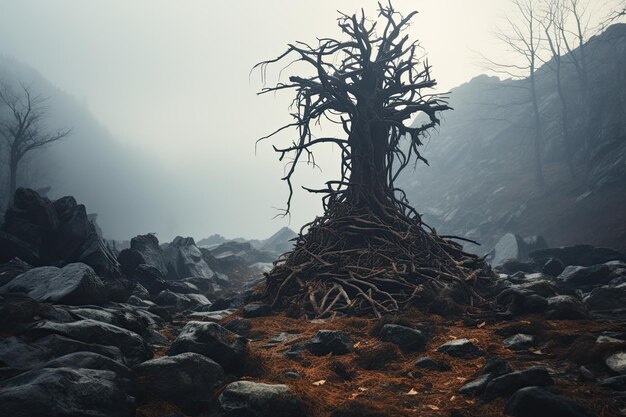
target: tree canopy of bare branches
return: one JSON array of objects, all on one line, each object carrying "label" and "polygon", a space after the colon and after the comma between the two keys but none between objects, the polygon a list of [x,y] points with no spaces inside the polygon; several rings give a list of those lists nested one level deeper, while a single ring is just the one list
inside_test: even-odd
[{"label": "tree canopy of bare branches", "polygon": [[[299,41],[291,45],[277,58],[256,65],[264,76],[267,66],[290,58],[313,69],[313,75],[307,77],[294,75],[287,82],[264,88],[260,95],[289,89],[295,92],[293,121],[259,140],[266,139],[293,127],[298,134],[290,147],[276,148],[281,160],[291,158],[284,180],[289,184],[288,213],[293,192],[292,177],[300,160],[314,162],[314,150],[321,143],[331,143],[341,148],[341,178],[327,182],[325,189],[312,191],[324,194],[325,214],[302,228],[292,251],[280,258],[267,276],[264,297],[272,307],[288,309],[291,313],[322,317],[338,314],[370,314],[379,316],[416,304],[429,308],[444,308],[450,304],[478,300],[465,282],[491,276],[483,260],[462,250],[462,246],[428,228],[394,183],[400,172],[413,160],[426,162],[419,151],[423,136],[439,122],[439,113],[449,108],[444,98],[430,91],[435,85],[428,64],[420,59],[417,42],[411,41],[405,30],[416,11],[402,17],[391,5],[379,3],[378,20],[370,21],[363,12],[351,15],[340,14],[338,24],[345,39],[320,38],[316,47]],[[323,119],[342,126],[345,137],[315,137],[314,126]],[[462,302],[442,295],[456,287],[466,298]],[[423,123],[411,126],[409,120],[416,114],[425,115]],[[409,146],[400,144],[405,137]]]},{"label": "tree canopy of bare branches", "polygon": [[0,111],[5,110],[6,117],[0,120],[0,136],[4,140],[8,150],[9,180],[9,188],[10,196],[14,195],[17,185],[17,178],[19,165],[27,154],[66,137],[71,133],[71,129],[61,129],[54,131],[48,131],[44,124],[48,111],[46,104],[46,98],[32,92],[30,87],[21,83],[18,90],[5,85],[0,86]]}]

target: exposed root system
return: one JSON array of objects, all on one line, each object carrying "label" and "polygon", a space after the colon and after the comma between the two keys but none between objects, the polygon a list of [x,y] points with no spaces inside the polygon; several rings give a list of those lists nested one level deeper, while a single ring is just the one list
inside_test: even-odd
[{"label": "exposed root system", "polygon": [[461,245],[438,235],[434,230],[428,231],[418,217],[409,217],[396,210],[393,217],[384,219],[367,209],[357,209],[347,203],[336,203],[329,206],[326,214],[310,223],[306,233],[301,232],[292,251],[282,256],[267,277],[265,299],[275,308],[282,308],[320,318],[340,313],[348,315],[373,315],[378,317],[401,310],[412,305],[435,312],[448,312],[462,305],[477,305],[483,300],[474,289],[478,281],[492,278],[491,271],[483,259],[463,251]]}]

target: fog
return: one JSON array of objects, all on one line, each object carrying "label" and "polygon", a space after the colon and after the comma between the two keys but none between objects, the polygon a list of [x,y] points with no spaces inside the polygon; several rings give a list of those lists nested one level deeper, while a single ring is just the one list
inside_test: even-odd
[{"label": "fog", "polygon": [[[284,170],[268,142],[259,143],[255,153],[255,140],[289,121],[289,93],[273,96],[256,96],[262,85],[258,72],[249,73],[255,63],[282,53],[287,43],[297,40],[314,42],[316,37],[337,35],[336,8],[349,13],[363,7],[370,16],[375,13],[376,1],[363,0],[299,2],[274,0],[225,2],[208,1],[102,0],[0,0],[0,53],[32,67],[59,89],[79,99],[129,155],[141,155],[143,163],[151,160],[151,168],[163,173],[163,178],[142,179],[141,185],[152,197],[143,205],[130,196],[117,194],[116,183],[82,184],[77,180],[75,188],[62,190],[84,196],[89,209],[100,213],[99,222],[109,237],[125,239],[142,232],[156,232],[165,241],[178,234],[202,237],[215,233],[253,238],[266,237],[284,225],[297,228],[321,211],[320,199],[297,188],[290,218],[275,217],[286,202],[287,186],[279,180]],[[480,65],[479,52],[497,55],[506,53],[492,36],[498,21],[511,5],[498,0],[456,0],[438,1],[396,0],[394,4],[399,11],[419,10],[409,34],[422,42],[441,92],[448,90],[485,71]],[[303,167],[297,178],[298,185],[314,186],[334,173],[337,154],[329,151],[319,157],[322,173]],[[77,129],[70,141],[85,141],[85,133]],[[276,80],[277,72],[269,72],[270,82]],[[88,194],[80,187],[98,187]],[[136,176],[119,181],[140,181]]]}]

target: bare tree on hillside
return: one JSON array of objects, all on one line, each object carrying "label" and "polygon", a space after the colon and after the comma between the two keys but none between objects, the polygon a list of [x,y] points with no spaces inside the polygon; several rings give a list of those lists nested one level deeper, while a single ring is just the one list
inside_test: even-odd
[{"label": "bare tree on hillside", "polygon": [[41,149],[50,144],[66,137],[71,133],[71,129],[61,129],[51,132],[43,125],[48,113],[48,108],[45,104],[48,99],[38,94],[33,94],[29,86],[21,84],[18,91],[6,85],[0,86],[0,106],[5,107],[0,115],[5,114],[0,120],[0,136],[5,142],[8,155],[9,179],[9,202],[11,202],[18,183],[18,169],[25,156],[33,151]]},{"label": "bare tree on hillside", "polygon": [[515,16],[506,16],[507,28],[498,31],[497,38],[507,46],[516,55],[522,59],[520,64],[510,64],[488,60],[492,66],[495,72],[504,73],[516,78],[527,80],[527,89],[529,93],[529,100],[532,106],[534,135],[533,147],[534,155],[534,168],[536,181],[542,187],[545,183],[542,162],[543,130],[538,97],[536,71],[541,61],[539,55],[542,50],[543,39],[541,23],[538,14],[538,4],[536,0],[512,0],[517,12]]}]

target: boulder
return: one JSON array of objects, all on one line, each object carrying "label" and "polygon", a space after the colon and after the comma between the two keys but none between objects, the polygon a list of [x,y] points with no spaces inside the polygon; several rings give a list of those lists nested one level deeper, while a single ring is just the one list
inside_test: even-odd
[{"label": "boulder", "polygon": [[55,334],[53,334],[28,343],[17,337],[8,337],[0,339],[0,362],[11,368],[20,369],[29,369],[42,364],[52,359],[76,352],[93,352],[109,358],[120,363],[124,363],[124,357],[118,347],[85,343]]},{"label": "boulder", "polygon": [[506,374],[512,372],[512,370],[508,362],[501,358],[497,357],[489,358],[483,367],[480,372],[481,374],[485,374],[489,373],[498,376]]},{"label": "boulder", "polygon": [[300,402],[291,394],[289,388],[285,385],[260,383],[249,381],[239,381],[228,384],[221,394],[218,399],[218,406],[224,417],[302,417],[306,415],[304,408]]},{"label": "boulder", "polygon": [[352,351],[354,345],[354,341],[348,333],[340,330],[318,330],[314,337],[305,343],[304,347],[311,353],[317,356],[323,356],[331,353],[335,355],[340,355],[348,353]]},{"label": "boulder", "polygon": [[517,315],[544,312],[548,305],[548,303],[546,299],[530,290],[519,288],[508,288],[499,293],[496,298],[496,302],[501,305],[506,306],[509,313],[515,316]]},{"label": "boulder", "polygon": [[380,339],[384,341],[392,343],[404,350],[409,351],[422,351],[426,348],[427,339],[423,333],[419,330],[395,324],[385,324],[380,331]]},{"label": "boulder", "polygon": [[139,264],[143,264],[151,266],[155,268],[164,275],[167,273],[167,270],[163,256],[163,253],[159,245],[157,237],[154,234],[138,235],[130,240],[130,249],[136,252],[139,256],[140,261]]},{"label": "boulder", "polygon": [[0,296],[0,332],[8,332],[22,325],[32,323],[38,315],[41,309],[41,305],[35,300],[27,296],[19,294],[12,294],[9,296]]},{"label": "boulder", "polygon": [[479,348],[472,342],[467,339],[457,339],[445,343],[440,346],[437,350],[438,352],[445,353],[449,355],[454,357],[458,357],[467,359],[471,359],[479,357],[484,355],[484,352]]},{"label": "boulder", "polygon": [[107,290],[101,279],[97,276],[92,268],[82,263],[72,263],[62,268],[50,267],[41,267],[28,270],[0,288],[1,292],[23,292],[35,299],[41,301],[74,305],[103,303],[107,298]]},{"label": "boulder", "polygon": [[194,414],[208,406],[213,392],[224,381],[224,371],[222,367],[212,360],[200,354],[188,352],[173,356],[167,356],[147,361],[133,367],[132,369],[135,376],[135,383],[138,397],[143,400],[159,400],[173,403],[180,407],[185,413]]},{"label": "boulder", "polygon": [[543,265],[551,258],[557,258],[567,266],[574,265],[587,267],[616,260],[622,261],[626,261],[626,256],[620,252],[616,250],[605,248],[597,248],[590,245],[579,245],[566,247],[541,249],[530,252],[529,256],[536,264]]},{"label": "boulder", "polygon": [[607,283],[612,279],[611,274],[611,268],[607,265],[601,264],[588,267],[578,266],[567,266],[561,274],[555,279],[562,285],[571,288],[587,288],[602,285]]},{"label": "boulder", "polygon": [[130,417],[134,415],[133,399],[127,394],[128,382],[120,378],[114,373],[109,371],[89,369],[75,369],[64,367],[58,368],[44,368],[32,370],[0,382],[0,402],[3,415],[14,417],[48,416],[53,417],[83,416],[98,417]]},{"label": "boulder", "polygon": [[459,393],[469,397],[475,397],[481,395],[485,390],[490,381],[494,379],[496,376],[490,373],[486,373],[477,377],[477,378],[471,381],[466,383],[459,389]]},{"label": "boulder", "polygon": [[548,298],[548,302],[546,318],[556,320],[574,320],[587,318],[589,315],[585,306],[581,301],[572,296],[564,295],[560,295]]},{"label": "boulder", "polygon": [[516,417],[590,417],[590,414],[582,407],[576,403],[560,395],[553,393],[543,388],[534,386],[522,388],[513,394],[506,403],[504,412],[508,415]]},{"label": "boulder", "polygon": [[215,274],[203,257],[203,253],[196,245],[194,239],[190,237],[184,238],[178,236],[171,242],[163,252],[163,255],[167,272],[167,279],[179,279],[191,277],[211,277]]},{"label": "boulder", "polygon": [[103,370],[113,372],[123,378],[131,378],[131,373],[130,369],[121,363],[103,355],[94,352],[80,351],[57,357],[37,367],[42,368],[62,368],[85,369]]},{"label": "boulder", "polygon": [[602,387],[610,389],[617,391],[626,391],[626,375],[619,375],[612,377],[606,378],[600,381],[599,384]]},{"label": "boulder", "polygon": [[524,240],[521,237],[511,233],[507,233],[497,242],[494,251],[494,255],[491,261],[492,265],[497,266],[501,265],[508,260],[522,260],[526,257]]},{"label": "boulder", "polygon": [[40,263],[40,252],[38,247],[30,244],[15,236],[0,230],[0,262],[7,262],[14,258],[22,259],[32,265],[36,265]]},{"label": "boulder", "polygon": [[595,288],[582,300],[588,309],[593,312],[601,312],[603,313],[623,311],[626,307],[626,282],[617,286],[607,285]]},{"label": "boulder", "polygon": [[487,402],[498,397],[510,395],[522,388],[530,386],[552,386],[554,382],[546,368],[537,366],[526,369],[506,374],[493,379],[489,382],[485,390],[483,397]]},{"label": "boulder", "polygon": [[192,321],[186,324],[172,344],[168,352],[169,357],[187,352],[192,352],[204,355],[218,363],[228,372],[238,372],[244,364],[246,358],[247,346],[247,340],[243,337],[236,334],[228,330],[216,323]]},{"label": "boulder", "polygon": [[554,277],[556,277],[562,273],[566,266],[560,259],[556,258],[549,258],[546,262],[542,268],[542,273]]},{"label": "boulder", "polygon": [[0,266],[0,287],[5,285],[16,277],[22,274],[32,268],[32,266],[18,258],[14,258]]},{"label": "boulder", "polygon": [[113,346],[117,346],[122,352],[128,364],[133,365],[152,358],[153,353],[143,338],[136,333],[113,325],[89,319],[85,319],[70,323],[57,323],[49,321],[45,321],[32,325],[30,331],[35,334],[58,334],[64,336],[86,343],[98,343]]}]

